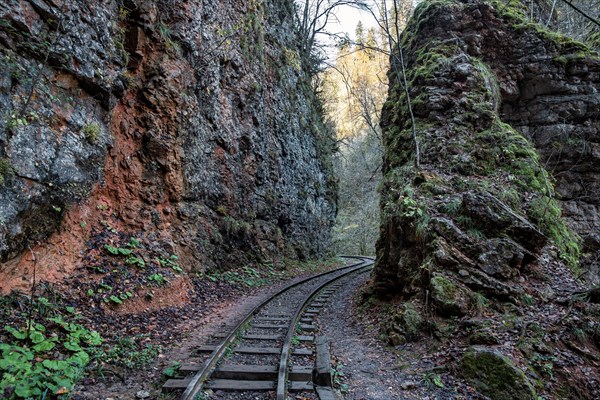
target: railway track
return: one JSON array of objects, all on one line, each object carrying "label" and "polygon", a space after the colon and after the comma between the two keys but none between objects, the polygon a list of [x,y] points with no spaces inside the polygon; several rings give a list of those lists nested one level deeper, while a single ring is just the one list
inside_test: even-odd
[{"label": "railway track", "polygon": [[[351,279],[354,274],[364,273],[372,269],[373,259],[368,257],[346,256],[347,266],[304,279],[288,285],[265,300],[248,313],[246,317],[235,326],[222,333],[214,335],[207,344],[199,346],[191,361],[181,366],[180,373],[189,375],[181,379],[170,379],[163,386],[163,391],[183,391],[181,400],[194,400],[199,398],[238,399],[268,399],[287,400],[289,391],[300,393],[304,398],[328,400],[335,398],[331,386],[332,382],[327,339],[317,334],[314,320],[330,295],[347,279]],[[210,396],[205,393],[219,393],[218,397]]]}]

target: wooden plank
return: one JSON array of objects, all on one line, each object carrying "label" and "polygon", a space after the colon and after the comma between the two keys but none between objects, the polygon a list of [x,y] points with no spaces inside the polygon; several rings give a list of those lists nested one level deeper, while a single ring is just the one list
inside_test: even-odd
[{"label": "wooden plank", "polygon": [[264,323],[266,324],[257,323],[259,324],[253,324],[252,323],[251,328],[270,329],[277,329],[288,328],[288,324],[270,324]]},{"label": "wooden plank", "polygon": [[292,351],[292,355],[301,356],[309,356],[313,354],[313,350],[309,349],[298,348]]},{"label": "wooden plank", "polygon": [[213,372],[211,378],[218,379],[245,380],[260,381],[269,380],[277,380],[277,366],[251,365],[222,365]]},{"label": "wooden plank", "polygon": [[289,380],[294,381],[312,381],[313,371],[314,368],[311,366],[293,366],[288,374]]},{"label": "wooden plank", "polygon": [[316,368],[315,381],[317,385],[323,386],[332,387],[332,382],[331,367],[330,356],[329,343],[327,337],[323,336],[317,336],[315,341],[316,353]]},{"label": "wooden plank", "polygon": [[235,348],[232,350],[236,353],[251,354],[281,354],[281,349],[276,347],[255,347],[239,346]]},{"label": "wooden plank", "polygon": [[317,386],[319,385],[315,386],[315,389],[320,400],[336,400],[335,392],[334,392],[332,388],[323,386]]},{"label": "wooden plank", "polygon": [[204,364],[202,363],[185,363],[180,366],[179,371],[186,372],[192,372],[201,370],[204,366]]},{"label": "wooden plank", "polygon": [[312,318],[305,317],[300,319],[300,323],[307,324],[311,324],[313,322],[313,318]]},{"label": "wooden plank", "polygon": [[310,304],[310,307],[313,308],[320,308],[324,306],[324,303],[322,302],[314,302]]},{"label": "wooden plank", "polygon": [[[277,366],[251,365],[241,365],[225,364],[216,369],[210,377],[221,380],[224,379],[238,381],[267,381],[277,379]],[[291,381],[302,381],[309,382],[312,380],[313,370],[313,366],[292,366],[288,376]],[[184,389],[189,383],[190,379],[169,379],[165,385],[165,389]],[[200,366],[195,364],[184,364],[180,370],[191,372],[199,370]]]},{"label": "wooden plank", "polygon": [[242,336],[243,339],[256,340],[277,340],[282,339],[282,335],[274,335],[249,334]]},{"label": "wooden plank", "polygon": [[276,388],[276,381],[258,381],[240,380],[218,379],[212,379],[206,383],[205,387],[211,389],[215,390],[232,391],[270,391]]},{"label": "wooden plank", "polygon": [[300,330],[308,332],[312,332],[316,331],[316,326],[314,325],[304,324],[300,324],[299,326]]},{"label": "wooden plank", "polygon": [[309,308],[305,311],[308,313],[312,313],[319,314],[321,310],[318,308]]},{"label": "wooden plank", "polygon": [[182,390],[186,389],[189,384],[190,383],[192,378],[187,378],[185,379],[170,379],[166,381],[163,385],[162,390],[166,392],[171,391],[178,390]]},{"label": "wooden plank", "polygon": [[262,317],[257,317],[253,320],[256,321],[281,321],[285,322],[290,321],[290,317],[281,317],[269,316],[266,316]]},{"label": "wooden plank", "polygon": [[282,317],[290,317],[290,312],[288,309],[282,308],[270,308],[267,312],[268,312],[269,316]]},{"label": "wooden plank", "polygon": [[313,342],[315,338],[313,335],[298,335],[297,337],[299,341],[304,341]]},{"label": "wooden plank", "polygon": [[288,390],[291,392],[297,392],[312,391],[314,390],[314,386],[312,382],[294,381],[290,381],[288,385]]},{"label": "wooden plank", "polygon": [[[275,335],[255,334],[246,334],[242,336],[243,339],[262,340],[278,340],[282,338],[282,336],[280,335]],[[221,337],[221,338],[226,336],[226,334],[217,334],[217,335],[213,335],[213,337]],[[223,336],[216,336],[218,335],[222,335]]]},{"label": "wooden plank", "polygon": [[[257,354],[281,354],[281,349],[273,347],[266,347],[262,348],[242,346],[239,346],[232,349],[234,353]],[[204,345],[198,347],[197,352],[212,352],[216,346],[212,345]]]}]

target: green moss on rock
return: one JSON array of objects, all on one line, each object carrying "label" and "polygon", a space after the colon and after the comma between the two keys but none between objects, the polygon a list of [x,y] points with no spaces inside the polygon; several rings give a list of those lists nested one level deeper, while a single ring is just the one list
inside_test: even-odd
[{"label": "green moss on rock", "polygon": [[430,281],[431,297],[439,313],[450,315],[464,315],[468,313],[470,306],[472,296],[472,292],[466,288],[441,275],[435,275]]},{"label": "green moss on rock", "polygon": [[537,397],[535,390],[522,371],[514,365],[510,359],[496,351],[492,349],[481,347],[472,347],[465,354],[460,363],[460,371],[465,379],[483,394],[495,400],[521,400],[536,399]]},{"label": "green moss on rock", "polygon": [[403,303],[388,314],[388,318],[384,325],[385,334],[388,336],[392,345],[396,346],[416,339],[418,335],[422,321],[421,315],[415,307],[410,303]]},{"label": "green moss on rock", "polygon": [[6,159],[0,159],[0,185],[3,185],[6,180],[15,174],[15,172],[10,160]]}]

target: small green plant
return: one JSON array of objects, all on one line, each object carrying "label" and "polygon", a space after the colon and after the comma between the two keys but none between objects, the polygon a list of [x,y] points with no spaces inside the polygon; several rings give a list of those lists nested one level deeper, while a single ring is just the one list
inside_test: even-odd
[{"label": "small green plant", "polygon": [[542,355],[536,352],[530,359],[532,365],[537,371],[546,376],[552,379],[554,371],[553,366],[554,368],[554,362],[556,361],[556,357],[547,355]]},{"label": "small green plant", "polygon": [[150,281],[154,282],[161,286],[167,283],[169,281],[168,280],[165,276],[160,273],[157,273],[150,275],[147,279]]},{"label": "small green plant", "polygon": [[125,261],[127,264],[136,266],[140,268],[144,269],[146,265],[144,259],[140,257],[136,256],[130,256],[130,257],[125,260]]},{"label": "small green plant", "polygon": [[133,252],[132,251],[131,249],[115,247],[107,244],[105,246],[104,244],[104,249],[108,251],[110,253],[114,255],[129,255]]},{"label": "small green plant", "polygon": [[[14,342],[0,343],[0,372],[2,376],[0,383],[0,393],[8,395],[7,399],[47,398],[52,395],[58,396],[69,393],[75,382],[81,378],[84,368],[90,361],[93,350],[102,343],[102,339],[98,333],[90,330],[79,324],[65,320],[62,315],[55,310],[55,315],[38,322],[31,320],[27,327],[17,328],[7,325],[3,329],[13,338]],[[75,310],[70,308],[67,312],[74,315]],[[45,298],[45,306],[51,306]]]},{"label": "small green plant", "polygon": [[467,233],[468,236],[476,240],[477,241],[481,241],[485,239],[485,235],[479,230],[475,228],[468,228],[466,233]]},{"label": "small green plant", "polygon": [[123,303],[121,299],[115,295],[111,295],[110,297],[106,298],[105,299],[106,302],[112,302],[120,305],[121,304]]},{"label": "small green plant", "polygon": [[349,389],[349,385],[345,382],[346,376],[343,370],[345,366],[341,363],[332,368],[331,371],[333,380],[333,384],[339,388],[340,392],[344,393],[348,393]]},{"label": "small green plant", "polygon": [[179,45],[173,40],[172,36],[172,32],[169,26],[162,22],[158,24],[158,31],[167,51],[171,52],[178,53],[180,49]]},{"label": "small green plant", "polygon": [[141,245],[141,241],[138,239],[134,237],[131,237],[129,242],[127,246],[133,249],[136,249],[140,247]]},{"label": "small green plant", "polygon": [[100,126],[97,122],[93,122],[93,123],[86,124],[82,129],[82,133],[83,133],[85,137],[89,142],[94,144],[97,143],[99,138],[100,138],[101,130]]},{"label": "small green plant", "polygon": [[427,385],[428,387],[432,384],[440,388],[444,388],[445,386],[440,375],[439,374],[431,373],[427,373],[424,378]]},{"label": "small green plant", "polygon": [[417,202],[412,198],[408,196],[403,197],[401,202],[403,210],[402,215],[405,217],[419,217],[423,216],[423,210],[419,206]]},{"label": "small green plant", "polygon": [[165,259],[165,258],[160,257],[157,259],[160,265],[164,267],[167,267],[172,269],[176,272],[182,272],[182,270],[181,266],[177,263],[178,257],[177,255],[171,255],[170,257]]},{"label": "small green plant", "polygon": [[163,370],[162,375],[167,378],[174,378],[178,376],[179,370],[182,364],[179,362],[174,362],[168,367]]},{"label": "small green plant", "polygon": [[21,126],[27,126],[28,124],[28,119],[21,115],[12,114],[14,115],[11,115],[7,122],[7,128],[11,130],[15,129]]},{"label": "small green plant", "polygon": [[95,355],[98,360],[102,362],[129,369],[140,369],[153,362],[156,358],[161,350],[161,346],[153,344],[143,343],[146,336],[140,334],[139,336],[125,337],[120,339],[109,347],[103,349],[99,349]]}]

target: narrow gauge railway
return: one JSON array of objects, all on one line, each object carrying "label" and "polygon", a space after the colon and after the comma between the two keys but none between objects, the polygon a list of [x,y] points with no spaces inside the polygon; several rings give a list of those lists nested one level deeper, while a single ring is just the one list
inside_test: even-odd
[{"label": "narrow gauge railway", "polygon": [[167,380],[162,389],[166,391],[183,390],[181,400],[192,400],[204,397],[203,393],[219,393],[218,399],[269,399],[286,400],[291,391],[306,398],[327,400],[334,399],[327,339],[317,334],[314,320],[333,292],[346,280],[371,270],[373,265],[373,259],[369,257],[345,256],[346,266],[291,283],[259,304],[241,321],[228,331],[213,335],[209,344],[197,346],[197,362],[181,365],[180,373],[189,374],[185,378]]}]

